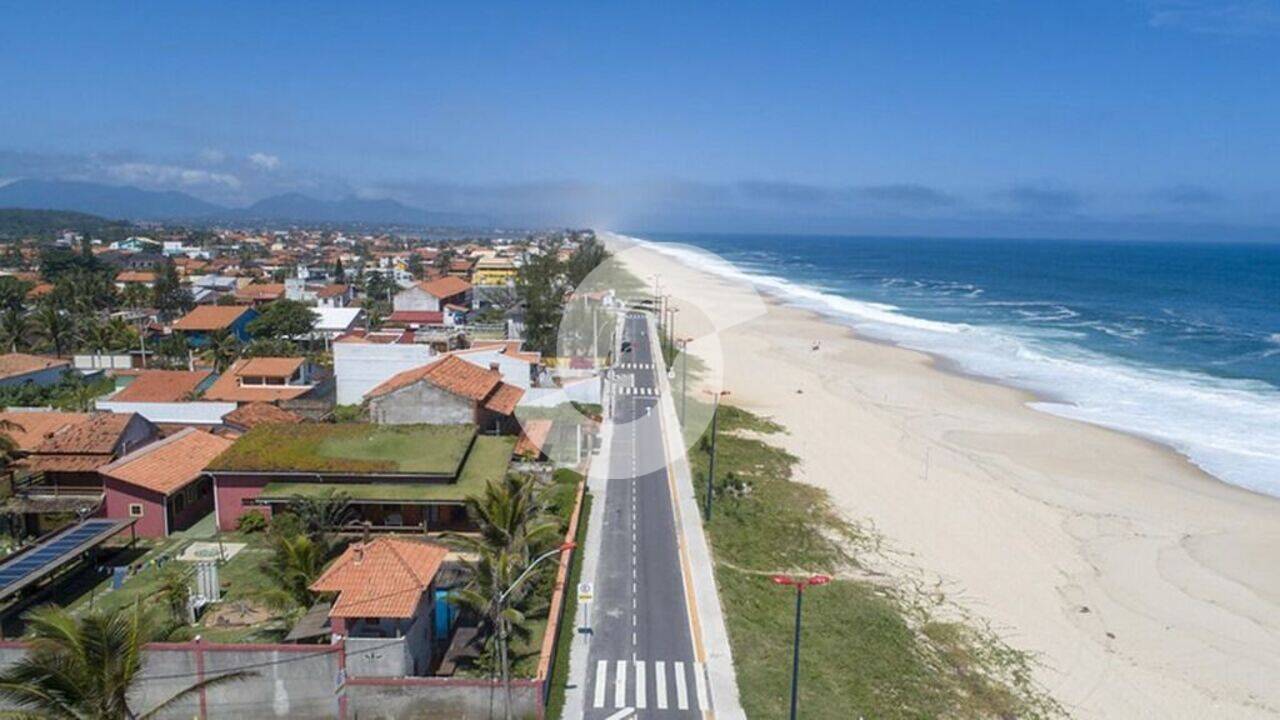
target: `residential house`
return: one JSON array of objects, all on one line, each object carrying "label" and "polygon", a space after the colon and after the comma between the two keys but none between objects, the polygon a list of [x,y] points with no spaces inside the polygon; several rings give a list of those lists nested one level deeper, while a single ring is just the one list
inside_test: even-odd
[{"label": "residential house", "polygon": [[319,368],[299,357],[256,357],[237,360],[220,375],[204,393],[204,400],[232,402],[243,404],[255,402],[279,403],[298,400],[322,394],[323,378]]},{"label": "residential house", "polygon": [[465,309],[472,307],[472,284],[459,278],[447,276],[433,280],[418,282],[396,294],[393,300],[393,319],[400,312],[442,312],[451,304]]},{"label": "residential house", "polygon": [[241,516],[252,511],[267,515],[287,508],[300,497],[327,498],[340,491],[350,502],[352,527],[366,524],[382,531],[411,530],[416,532],[467,531],[473,528],[465,507],[467,499],[483,492],[489,481],[505,477],[516,442],[515,437],[479,435],[474,425],[381,425],[366,423],[318,423],[299,425],[264,423],[251,428],[206,469],[214,477],[218,526],[224,530],[233,530]]},{"label": "residential house", "polygon": [[64,374],[71,370],[71,360],[21,353],[6,353],[0,356],[0,387],[16,387],[31,384],[44,387],[55,384],[61,380]]},{"label": "residential house", "polygon": [[123,290],[130,285],[140,285],[146,288],[153,288],[156,278],[154,271],[145,271],[123,270],[116,275],[115,280],[115,285],[118,290]]},{"label": "residential house", "polygon": [[208,345],[214,335],[221,332],[229,332],[242,342],[247,342],[250,338],[247,326],[260,315],[255,308],[239,305],[224,306],[216,305],[202,305],[196,307],[173,324],[173,330],[183,332],[192,346],[199,347]]},{"label": "residential house", "polygon": [[320,338],[324,340],[326,348],[335,339],[361,327],[365,321],[365,311],[361,308],[331,307],[320,306],[314,309],[318,318],[312,333],[312,338]]},{"label": "residential house", "polygon": [[257,401],[241,405],[221,418],[225,428],[235,434],[242,434],[262,424],[295,424],[303,422],[304,418],[297,414],[266,402]]},{"label": "residential house", "polygon": [[238,288],[232,293],[238,302],[255,306],[261,306],[284,297],[285,293],[285,285],[281,283],[251,283]]},{"label": "residential house", "polygon": [[124,402],[168,403],[191,400],[208,386],[214,378],[213,373],[207,370],[191,371],[163,370],[147,369],[115,373],[117,390],[105,399],[109,401]]},{"label": "residential house", "polygon": [[427,365],[398,373],[366,394],[371,420],[384,424],[474,424],[487,431],[514,433],[519,431],[513,415],[516,407],[524,392],[522,388],[504,382],[496,365],[484,369],[451,354]]},{"label": "residential house", "polygon": [[471,282],[477,286],[509,286],[514,285],[518,271],[517,265],[509,258],[501,257],[484,257],[477,260],[472,271]]},{"label": "residential house", "polygon": [[402,650],[405,658],[404,675],[427,675],[433,663],[433,648],[443,645],[433,641],[436,613],[449,613],[449,608],[443,598],[438,602],[434,588],[436,578],[449,554],[448,547],[401,537],[383,536],[350,545],[309,588],[316,593],[337,593],[328,613],[331,636],[341,636],[356,649],[363,638],[382,639],[378,644],[387,653],[394,652],[395,645],[384,640],[395,638],[403,640]]},{"label": "residential house", "polygon": [[101,468],[106,518],[136,518],[135,532],[142,537],[161,538],[189,527],[214,509],[212,479],[203,472],[206,465],[232,445],[233,440],[192,428],[188,428],[171,436],[138,449]]}]

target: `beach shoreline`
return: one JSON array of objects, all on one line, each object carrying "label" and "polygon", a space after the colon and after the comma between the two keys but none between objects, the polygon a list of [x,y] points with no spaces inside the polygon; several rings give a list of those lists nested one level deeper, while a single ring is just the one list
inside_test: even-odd
[{"label": "beach shoreline", "polygon": [[678,313],[679,334],[693,336],[689,351],[718,369],[734,403],[778,421],[789,430],[781,443],[800,459],[798,478],[827,490],[840,511],[883,536],[888,549],[882,569],[894,577],[928,587],[1038,660],[1037,681],[1077,717],[1279,717],[1280,706],[1280,593],[1280,500],[1220,481],[1156,440],[1140,437],[1032,408],[1043,396],[968,373],[930,354],[862,336],[846,325],[771,297],[752,318],[717,330],[706,308],[720,314],[759,299],[746,284],[690,267],[643,246],[630,246],[619,258],[641,277],[657,272]]}]

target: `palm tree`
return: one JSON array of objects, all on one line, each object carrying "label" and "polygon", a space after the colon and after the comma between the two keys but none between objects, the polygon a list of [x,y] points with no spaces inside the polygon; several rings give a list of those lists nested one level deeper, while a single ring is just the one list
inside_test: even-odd
[{"label": "palm tree", "polygon": [[139,283],[128,283],[121,293],[121,303],[123,307],[130,309],[138,309],[145,308],[152,304],[153,296],[151,290],[144,285]]},{"label": "palm tree", "polygon": [[0,314],[0,337],[11,352],[18,352],[20,347],[25,347],[30,327],[28,316],[22,307],[12,306],[4,309]]},{"label": "palm tree", "polygon": [[36,335],[49,344],[54,351],[55,356],[61,356],[65,350],[74,342],[75,330],[75,323],[72,317],[68,314],[54,301],[40,303],[32,314],[32,322]]},{"label": "palm tree", "polygon": [[143,720],[154,717],[178,702],[203,689],[249,677],[250,673],[232,672],[195,683],[140,715],[130,704],[129,695],[142,670],[142,650],[152,626],[138,604],[131,607],[104,614],[93,612],[78,618],[59,606],[46,606],[27,613],[30,652],[0,673],[0,698],[20,709],[6,716],[66,720]]},{"label": "palm tree", "polygon": [[211,336],[205,353],[207,358],[213,362],[216,372],[221,373],[239,358],[242,348],[239,338],[228,330],[222,330]]},{"label": "palm tree", "polygon": [[511,473],[501,480],[488,482],[483,495],[467,497],[466,506],[468,514],[479,530],[478,536],[463,536],[458,539],[475,549],[486,548],[503,550],[512,553],[519,559],[527,562],[534,549],[555,540],[559,532],[559,523],[544,517],[536,493],[536,485],[533,477]]},{"label": "palm tree", "polygon": [[273,541],[273,556],[262,565],[263,573],[272,581],[270,587],[261,594],[262,600],[275,610],[290,610],[296,608],[307,608],[314,602],[315,594],[308,588],[322,573],[325,557],[322,546],[306,535],[299,535],[292,537],[276,537]]},{"label": "palm tree", "polygon": [[289,505],[289,510],[296,515],[303,529],[313,541],[322,545],[322,549],[327,549],[328,545],[327,532],[334,528],[339,528],[351,522],[355,515],[349,494],[331,489],[319,497],[308,497],[297,495],[292,498]]},{"label": "palm tree", "polygon": [[6,472],[13,461],[19,448],[17,441],[13,437],[11,433],[25,431],[24,427],[18,423],[5,419],[0,419],[0,473]]}]

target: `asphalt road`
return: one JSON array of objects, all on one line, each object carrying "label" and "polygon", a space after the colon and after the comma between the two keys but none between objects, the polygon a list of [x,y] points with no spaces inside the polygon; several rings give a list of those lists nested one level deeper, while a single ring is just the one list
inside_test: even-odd
[{"label": "asphalt road", "polygon": [[584,703],[584,716],[592,720],[620,720],[624,718],[695,718],[712,707],[703,665],[696,663],[667,473],[665,452],[661,437],[654,364],[647,325],[642,315],[628,315],[623,328],[623,341],[632,343],[630,352],[623,352],[615,366],[614,434],[610,455],[602,538],[591,612],[592,623]]}]

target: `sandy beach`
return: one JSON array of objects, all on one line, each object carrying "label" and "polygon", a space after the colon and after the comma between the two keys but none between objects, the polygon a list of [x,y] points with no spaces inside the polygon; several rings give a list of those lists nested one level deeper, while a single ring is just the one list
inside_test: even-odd
[{"label": "sandy beach", "polygon": [[[663,291],[673,295],[680,335],[693,337],[689,351],[722,371],[731,402],[775,419],[789,429],[783,443],[801,459],[801,480],[827,489],[844,514],[884,536],[885,554],[869,560],[899,580],[932,588],[999,633],[1010,645],[1038,657],[1039,683],[1074,716],[1086,718],[1250,718],[1280,715],[1280,500],[1237,489],[1205,474],[1172,450],[1141,439],[1032,410],[1030,394],[943,370],[927,355],[867,340],[831,321],[768,300],[758,314],[746,309],[758,303],[750,289],[642,248],[630,248],[619,256],[638,277],[660,274]],[[736,313],[747,320],[723,327]]]}]

